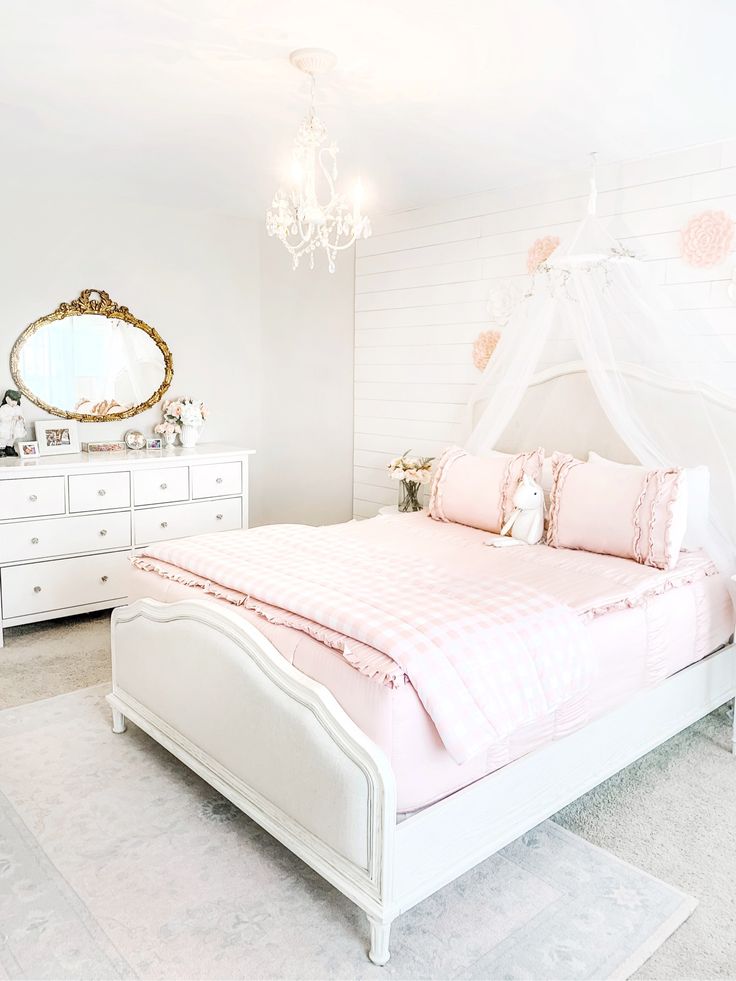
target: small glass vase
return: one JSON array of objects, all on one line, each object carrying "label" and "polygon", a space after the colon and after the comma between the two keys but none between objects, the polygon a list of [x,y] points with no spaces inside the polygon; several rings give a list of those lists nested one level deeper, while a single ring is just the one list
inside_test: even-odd
[{"label": "small glass vase", "polygon": [[400,481],[400,489],[398,507],[398,511],[403,513],[414,512],[422,510],[422,506],[419,500],[420,486],[419,482],[407,480]]}]

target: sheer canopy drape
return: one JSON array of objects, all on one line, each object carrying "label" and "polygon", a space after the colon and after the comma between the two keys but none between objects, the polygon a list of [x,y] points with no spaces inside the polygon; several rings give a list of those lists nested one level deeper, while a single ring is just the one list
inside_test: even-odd
[{"label": "sheer canopy drape", "polygon": [[548,448],[580,453],[589,449],[653,467],[708,465],[711,477],[711,504],[707,549],[721,568],[736,571],[736,381],[727,344],[690,315],[673,309],[664,292],[647,273],[647,263],[629,256],[593,216],[587,216],[567,250],[555,253],[536,273],[527,292],[515,310],[471,400],[471,432],[466,446],[476,453],[493,448],[515,449],[541,442]]}]

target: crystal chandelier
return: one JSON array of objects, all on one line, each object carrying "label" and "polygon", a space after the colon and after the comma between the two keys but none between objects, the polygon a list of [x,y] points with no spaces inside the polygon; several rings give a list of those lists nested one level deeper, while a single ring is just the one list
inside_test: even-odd
[{"label": "crystal chandelier", "polygon": [[[310,109],[297,134],[292,157],[291,189],[278,189],[266,216],[266,226],[269,235],[278,237],[292,255],[294,269],[305,254],[309,256],[310,268],[314,268],[314,253],[321,248],[325,252],[330,272],[334,272],[336,253],[351,247],[357,239],[370,237],[371,231],[370,220],[361,212],[362,188],[358,182],[351,202],[336,189],[338,148],[335,142],[327,143],[327,129],[316,114],[314,104],[316,76],[333,68],[337,60],[332,53],[321,49],[307,48],[292,52],[289,59],[295,67],[309,75],[311,80]],[[323,188],[324,196],[321,202],[319,195]]]}]

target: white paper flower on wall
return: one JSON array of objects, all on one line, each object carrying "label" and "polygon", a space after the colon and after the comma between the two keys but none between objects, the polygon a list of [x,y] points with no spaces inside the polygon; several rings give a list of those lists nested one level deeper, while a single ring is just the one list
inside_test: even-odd
[{"label": "white paper flower on wall", "polygon": [[502,280],[492,286],[489,295],[487,307],[490,322],[495,325],[504,326],[508,321],[519,298],[519,292],[512,280]]}]

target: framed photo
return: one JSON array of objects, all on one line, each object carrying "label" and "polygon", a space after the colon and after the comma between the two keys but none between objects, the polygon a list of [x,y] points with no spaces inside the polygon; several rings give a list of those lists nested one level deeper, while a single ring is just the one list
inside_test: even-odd
[{"label": "framed photo", "polygon": [[71,454],[79,453],[80,447],[77,422],[72,420],[57,419],[37,420],[35,426],[36,438],[41,456]]},{"label": "framed photo", "polygon": [[15,448],[20,460],[37,458],[39,455],[39,445],[37,441],[22,441],[18,440],[15,444]]},{"label": "framed photo", "polygon": [[148,437],[146,443],[147,441],[147,449],[150,450],[159,450],[159,451],[163,449],[163,441],[162,437]]}]

